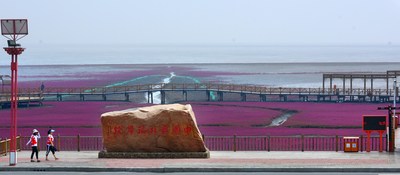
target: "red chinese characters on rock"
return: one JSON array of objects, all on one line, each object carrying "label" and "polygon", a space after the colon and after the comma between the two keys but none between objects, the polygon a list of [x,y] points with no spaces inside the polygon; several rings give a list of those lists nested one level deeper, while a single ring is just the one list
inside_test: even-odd
[{"label": "red chinese characters on rock", "polygon": [[186,136],[191,135],[193,131],[193,130],[191,126],[188,125],[184,128],[184,132]]},{"label": "red chinese characters on rock", "polygon": [[115,137],[122,136],[130,136],[151,135],[167,135],[184,136],[188,136],[193,134],[193,129],[189,124],[183,125],[174,124],[170,126],[166,125],[163,125],[158,127],[154,126],[145,126],[143,125],[139,126],[129,125],[125,127],[120,125],[113,125],[109,127],[108,127],[106,135],[110,136],[110,135]]},{"label": "red chinese characters on rock", "polygon": [[181,130],[179,125],[174,125],[173,128],[173,134],[175,135],[179,135]]},{"label": "red chinese characters on rock", "polygon": [[123,134],[122,133],[122,127],[119,125],[117,125],[113,127],[113,135],[116,136]]},{"label": "red chinese characters on rock", "polygon": [[161,129],[162,136],[163,135],[169,134],[168,133],[168,126],[167,125],[163,125]]},{"label": "red chinese characters on rock", "polygon": [[148,132],[150,136],[151,135],[157,135],[157,128],[155,127],[150,127],[148,131],[150,132]]},{"label": "red chinese characters on rock", "polygon": [[129,125],[127,129],[128,130],[128,134],[131,135],[135,134],[134,133],[134,126],[130,125]]},{"label": "red chinese characters on rock", "polygon": [[139,126],[138,131],[137,130],[138,135],[142,135],[147,133],[147,131],[145,127],[143,126]]}]

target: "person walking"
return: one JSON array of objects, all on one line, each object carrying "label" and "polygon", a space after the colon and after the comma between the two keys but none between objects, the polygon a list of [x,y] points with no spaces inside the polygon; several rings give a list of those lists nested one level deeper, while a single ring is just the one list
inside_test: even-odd
[{"label": "person walking", "polygon": [[51,151],[55,159],[55,160],[59,160],[58,159],[55,154],[56,148],[54,146],[54,140],[53,133],[56,131],[52,129],[51,128],[48,132],[47,146],[46,157],[46,161],[50,160],[48,159],[48,155],[50,152]]},{"label": "person walking", "polygon": [[41,92],[43,93],[43,92],[45,88],[44,82],[42,82],[40,88]]},{"label": "person walking", "polygon": [[35,162],[33,158],[34,154],[36,154],[36,161],[39,162],[40,162],[40,161],[38,157],[38,139],[40,139],[40,134],[37,129],[33,129],[33,132],[29,140],[26,145],[28,145],[30,142],[32,149],[31,158],[31,162]]}]

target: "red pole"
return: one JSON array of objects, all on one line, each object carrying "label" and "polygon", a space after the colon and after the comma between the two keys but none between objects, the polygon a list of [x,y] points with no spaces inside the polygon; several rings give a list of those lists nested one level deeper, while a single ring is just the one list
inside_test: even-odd
[{"label": "red pole", "polygon": [[379,140],[380,138],[379,143],[379,152],[383,152],[383,131],[380,131],[379,134]]},{"label": "red pole", "polygon": [[[7,22],[11,20],[14,23],[12,29],[1,27],[2,35],[9,35],[14,42],[15,45],[10,45],[4,49],[11,57],[11,100],[10,102],[11,106],[11,110],[10,112],[11,116],[10,133],[10,152],[9,156],[10,160],[10,165],[13,166],[17,164],[17,138],[16,140],[17,134],[17,118],[18,92],[17,79],[18,55],[24,51],[24,48],[19,47],[20,45],[15,43],[19,34],[27,35],[27,19],[9,19],[9,20],[0,20],[3,26],[3,22]],[[17,21],[22,24],[17,30]],[[5,28],[7,31],[5,34],[2,32]],[[14,33],[9,33],[11,29],[12,31]]]},{"label": "red pole", "polygon": [[371,132],[367,132],[367,140],[366,151],[369,152],[370,152],[371,144],[371,137],[370,139]]},{"label": "red pole", "polygon": [[[17,163],[16,138],[17,128],[17,123],[16,119],[17,115],[16,113],[17,109],[17,91],[16,86],[17,88],[17,83],[16,79],[17,75],[16,70],[17,72],[17,55],[18,54],[15,53],[11,54],[12,59],[11,60],[11,70],[12,74],[11,81],[11,118],[12,124],[11,122],[10,141],[10,165],[15,166]],[[13,40],[16,41],[16,32],[14,29],[14,33]],[[15,30],[16,26],[15,21],[13,21],[13,27]]]},{"label": "red pole", "polygon": [[12,54],[11,57],[12,57],[11,64],[11,121],[10,140],[10,165],[16,165],[17,161],[17,154],[16,150],[17,146],[16,144],[17,128],[17,104],[18,99],[17,94],[17,54]]}]

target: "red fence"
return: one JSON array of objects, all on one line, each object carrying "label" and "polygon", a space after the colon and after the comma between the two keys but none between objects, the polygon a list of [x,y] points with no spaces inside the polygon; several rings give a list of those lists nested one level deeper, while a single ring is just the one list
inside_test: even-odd
[{"label": "red fence", "polygon": [[[61,136],[57,135],[56,137],[55,135],[55,141],[54,146],[60,151],[90,151],[103,150],[102,136],[79,136],[81,135],[73,136]],[[30,137],[24,136],[25,137],[21,137],[21,143],[20,148],[23,150],[29,150],[31,149],[30,145],[26,145]],[[41,150],[45,150],[46,148],[46,139],[41,138],[43,139],[39,139],[38,145],[38,149]]]},{"label": "red fence", "polygon": [[[207,148],[212,151],[343,151],[344,147],[343,136],[205,136],[204,138]],[[55,146],[61,151],[87,151],[104,150],[101,136],[78,136],[55,136]],[[379,137],[371,137],[371,151],[379,151]],[[359,151],[365,151],[367,146],[367,138],[361,136],[359,140]],[[21,141],[19,142],[21,150],[29,150],[31,146],[25,145],[30,137],[21,137]],[[44,150],[46,147],[46,139],[41,138],[39,141],[38,148]],[[386,148],[386,138],[383,138],[383,148]]]},{"label": "red fence", "polygon": [[[208,136],[204,138],[207,146],[210,150],[221,151],[343,151],[344,147],[343,136]],[[379,151],[379,137],[371,137],[371,151]],[[359,151],[365,151],[367,144],[367,138],[361,136],[359,142]],[[386,148],[386,138],[383,138],[383,147]]]}]

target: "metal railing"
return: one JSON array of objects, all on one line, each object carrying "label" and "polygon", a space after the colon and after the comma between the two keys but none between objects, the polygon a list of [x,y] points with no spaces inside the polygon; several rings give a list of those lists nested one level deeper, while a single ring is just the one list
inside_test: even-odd
[{"label": "metal railing", "polygon": [[[102,137],[100,136],[82,136],[78,135],[74,136],[64,136],[56,135],[58,136],[54,136],[55,141],[54,146],[60,151],[88,151],[103,150],[103,144]],[[28,142],[30,138],[29,136],[22,136],[21,139],[22,144],[21,145],[21,149],[24,150],[29,150],[31,149],[30,145],[23,144]],[[41,150],[45,150],[46,148],[46,139],[39,139],[38,144],[38,149]]]},{"label": "metal railing", "polygon": [[[204,137],[205,142],[208,149],[212,150],[221,151],[344,151],[344,145],[343,136],[304,136],[300,135],[298,136],[210,136]],[[379,151],[379,137],[371,137],[371,151]],[[367,145],[367,138],[360,135],[359,143],[359,151],[366,151]],[[386,148],[386,138],[383,138],[383,147]]]},{"label": "metal railing", "polygon": [[[207,148],[212,151],[343,151],[344,147],[343,136],[304,136],[300,135],[298,136],[205,136],[204,140]],[[102,136],[82,136],[78,135],[74,136],[59,136],[55,136],[55,145],[58,150],[63,151],[89,151],[104,150]],[[379,137],[374,135],[371,139],[371,151],[379,151]],[[367,145],[367,138],[360,135],[359,144],[359,151],[366,151]],[[30,137],[22,136],[19,143],[22,150],[31,150],[30,146],[25,144]],[[46,139],[39,139],[38,148],[41,149],[46,149]],[[386,148],[386,139],[384,136],[383,141],[383,147]]]},{"label": "metal railing", "polygon": [[[118,94],[142,92],[154,91],[158,91],[162,90],[167,91],[203,91],[208,90],[212,91],[235,92],[240,92],[256,94],[264,94],[271,95],[278,94],[301,95],[383,95],[392,96],[394,92],[393,89],[383,89],[345,88],[347,89],[339,88],[301,88],[279,87],[269,87],[258,85],[223,84],[207,83],[183,84],[173,84],[171,83],[167,84],[162,83],[158,84],[149,84],[125,86],[99,87],[48,87],[42,91],[38,88],[18,88],[19,95],[24,97],[39,98],[44,96],[61,94],[64,95],[77,95],[81,94],[88,95],[113,94]],[[9,93],[10,89],[6,87],[3,91],[3,96]]]}]

